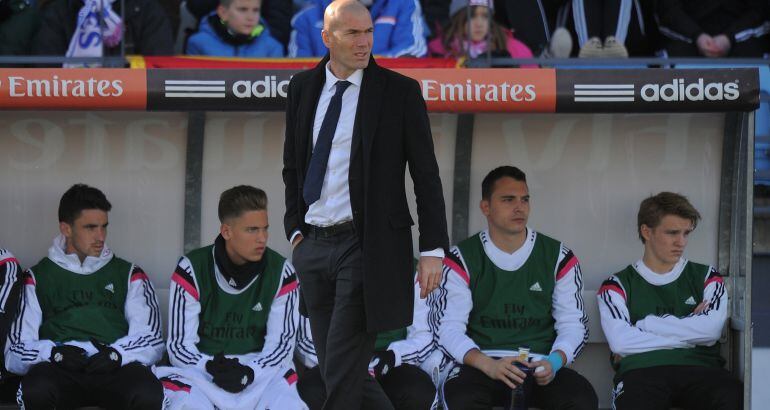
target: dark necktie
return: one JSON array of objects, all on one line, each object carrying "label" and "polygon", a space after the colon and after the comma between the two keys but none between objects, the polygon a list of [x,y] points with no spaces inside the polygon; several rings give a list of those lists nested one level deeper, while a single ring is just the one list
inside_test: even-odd
[{"label": "dark necktie", "polygon": [[319,199],[321,192],[326,171],[333,139],[337,126],[341,110],[342,101],[342,97],[346,89],[351,83],[347,81],[338,81],[336,84],[336,91],[327,108],[313,151],[303,187],[303,198],[307,206],[311,205]]}]

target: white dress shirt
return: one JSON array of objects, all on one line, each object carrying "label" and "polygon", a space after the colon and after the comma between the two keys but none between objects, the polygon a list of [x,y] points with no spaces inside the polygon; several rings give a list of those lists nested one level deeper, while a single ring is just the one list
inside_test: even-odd
[{"label": "white dress shirt", "polygon": [[[344,92],[342,99],[342,107],[332,143],[322,188],[319,199],[310,206],[305,216],[305,222],[311,225],[322,227],[330,226],[353,220],[348,181],[351,149],[354,123],[364,70],[360,69],[353,72],[346,80],[351,83]],[[327,62],[326,69],[326,80],[321,92],[315,115],[313,130],[313,146],[315,146],[328,106],[335,93],[337,82],[346,79],[339,79],[331,71]]]},{"label": "white dress shirt", "polygon": [[[363,78],[363,69],[357,69],[346,80],[352,84],[344,91],[340,115],[333,139],[322,188],[319,199],[310,205],[305,217],[305,222],[310,225],[321,227],[333,226],[353,219],[350,200],[349,181],[350,158],[355,119],[360,91]],[[326,80],[321,92],[315,114],[313,129],[313,147],[316,142],[329,104],[336,91],[336,82],[344,80],[338,78],[331,72],[329,62],[325,66]],[[421,256],[429,256],[444,257],[443,248],[421,253]],[[291,244],[300,232],[296,231],[291,238]]]}]

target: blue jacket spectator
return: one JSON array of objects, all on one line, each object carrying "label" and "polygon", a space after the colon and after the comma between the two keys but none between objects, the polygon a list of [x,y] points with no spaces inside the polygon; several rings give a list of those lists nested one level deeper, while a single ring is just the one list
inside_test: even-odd
[{"label": "blue jacket spectator", "polygon": [[215,12],[202,20],[198,31],[189,38],[186,51],[186,55],[198,55],[232,57],[283,57],[283,47],[277,40],[272,37],[266,25],[260,22],[261,30],[257,35],[251,36],[236,34],[229,30],[226,25],[221,22],[219,17]]},{"label": "blue jacket spectator", "polygon": [[[374,33],[373,54],[378,56],[395,57],[405,56],[422,57],[427,54],[427,46],[425,36],[424,24],[419,0],[374,0],[370,9],[374,26]],[[292,31],[288,47],[289,57],[305,57],[324,56],[328,51],[321,39],[321,31],[323,27],[323,15],[325,9],[333,0],[312,0],[310,6],[296,14],[292,20]]]},{"label": "blue jacket spectator", "polygon": [[[266,26],[270,28],[271,36],[278,41],[285,47],[288,42],[291,28],[290,23],[293,13],[293,5],[291,1],[287,0],[262,0],[260,10],[260,14]],[[200,21],[204,20],[211,12],[216,10],[220,0],[186,0],[186,8]]]}]

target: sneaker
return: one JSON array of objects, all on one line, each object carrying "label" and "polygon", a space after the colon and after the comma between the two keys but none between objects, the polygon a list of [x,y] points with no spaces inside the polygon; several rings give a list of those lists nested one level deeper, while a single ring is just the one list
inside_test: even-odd
[{"label": "sneaker", "polygon": [[618,42],[614,36],[608,36],[605,40],[603,49],[603,53],[602,57],[609,58],[628,58],[628,53],[626,48],[623,43]]},{"label": "sneaker", "polygon": [[568,31],[564,27],[559,27],[554,32],[551,37],[548,47],[548,53],[551,58],[569,58],[571,54],[573,45],[572,37]]},{"label": "sneaker", "polygon": [[577,57],[582,58],[600,58],[604,56],[602,42],[598,37],[592,37],[582,46]]}]

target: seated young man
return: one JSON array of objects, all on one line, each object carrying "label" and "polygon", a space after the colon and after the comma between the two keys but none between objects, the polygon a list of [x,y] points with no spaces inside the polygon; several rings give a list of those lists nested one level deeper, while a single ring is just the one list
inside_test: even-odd
[{"label": "seated young man", "polygon": [[[437,318],[439,346],[457,362],[444,385],[444,397],[448,410],[488,409],[506,404],[512,395],[512,390],[523,384],[526,377],[532,377],[534,382],[526,397],[528,405],[544,409],[597,409],[597,397],[591,385],[583,376],[565,366],[573,361],[583,347],[588,336],[587,320],[581,295],[582,277],[578,261],[574,254],[560,242],[526,226],[530,210],[530,196],[524,172],[512,166],[502,166],[491,171],[483,180],[480,207],[488,222],[487,229],[459,243],[446,257]],[[533,361],[519,360],[518,348],[529,347]],[[517,366],[516,361],[523,361],[522,369]]]},{"label": "seated young man", "polygon": [[161,333],[160,313],[153,286],[141,268],[114,255],[105,242],[111,205],[99,189],[77,183],[64,193],[59,204],[59,227],[61,234],[54,239],[47,256],[23,274],[24,286],[23,304],[10,332],[5,361],[7,370],[24,376],[17,397],[19,405],[28,409],[66,409],[87,406],[133,409],[158,409],[162,405],[163,395],[161,386],[148,367],[156,363],[162,356],[164,348]]},{"label": "seated young man", "polygon": [[[377,383],[367,383],[365,388],[384,391],[387,398],[383,402],[389,401],[396,410],[425,410],[430,408],[436,398],[436,385],[440,376],[443,355],[436,349],[429,322],[429,305],[435,298],[435,292],[430,294],[427,299],[421,299],[419,283],[415,282],[414,314],[412,325],[407,328],[378,334],[375,344],[375,351],[369,369],[371,375],[376,379]],[[310,330],[309,319],[302,317],[298,336],[296,356],[307,369],[301,374],[298,384],[300,395],[312,410],[320,410],[323,406],[326,395]],[[366,403],[367,409],[375,405],[372,403]]]},{"label": "seated young man", "polygon": [[684,256],[689,237],[700,219],[700,214],[684,196],[668,192],[662,192],[641,202],[637,221],[638,235],[644,246],[642,259],[613,275],[603,283],[597,295],[603,329],[613,355],[613,364],[616,369],[613,407],[619,409],[667,409],[674,407],[705,409],[743,409],[743,390],[741,382],[723,368],[719,339],[727,317],[728,297],[721,275],[711,266],[688,261]]},{"label": "seated young man", "polygon": [[267,196],[261,189],[242,185],[223,191],[219,203],[220,234],[211,245],[193,251],[181,258],[171,280],[169,314],[168,353],[172,367],[156,368],[155,372],[162,382],[171,409],[306,409],[296,390],[296,375],[292,362],[297,327],[299,323],[297,277],[293,266],[276,252],[267,247],[268,231]]}]

